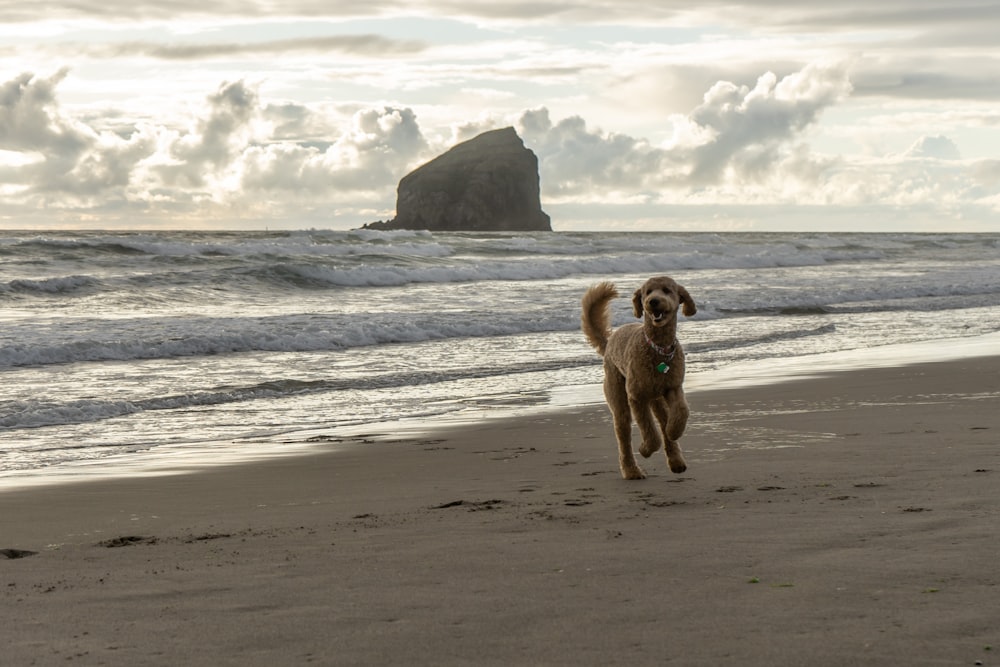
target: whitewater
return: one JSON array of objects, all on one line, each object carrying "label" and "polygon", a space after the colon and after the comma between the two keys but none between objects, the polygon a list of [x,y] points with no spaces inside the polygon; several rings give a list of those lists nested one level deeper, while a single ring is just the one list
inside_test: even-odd
[{"label": "whitewater", "polygon": [[302,442],[295,434],[384,427],[399,420],[433,420],[549,404],[569,388],[597,386],[601,379],[600,361],[579,332],[579,300],[588,286],[603,279],[616,282],[624,297],[614,302],[614,325],[634,321],[628,296],[648,275],[669,274],[688,288],[700,310],[679,324],[687,353],[689,386],[740,369],[796,360],[805,366],[830,354],[863,353],[872,359],[903,344],[943,341],[951,348],[965,341],[991,346],[1000,328],[1000,234],[649,233],[432,234],[425,232],[325,231],[294,232],[0,233],[0,482],[70,471],[90,474],[195,451],[205,465],[251,451],[254,443]]}]

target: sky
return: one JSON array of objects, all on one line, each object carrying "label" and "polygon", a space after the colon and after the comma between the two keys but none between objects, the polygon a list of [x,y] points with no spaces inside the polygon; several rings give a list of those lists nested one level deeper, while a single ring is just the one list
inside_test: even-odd
[{"label": "sky", "polygon": [[459,142],[491,129],[513,126],[539,160],[542,205],[557,230],[998,232],[1000,220],[1000,0],[842,0],[833,4],[794,0],[578,0],[281,0],[75,0],[71,2],[0,0],[0,229],[346,229],[394,216],[396,185],[405,174]]}]

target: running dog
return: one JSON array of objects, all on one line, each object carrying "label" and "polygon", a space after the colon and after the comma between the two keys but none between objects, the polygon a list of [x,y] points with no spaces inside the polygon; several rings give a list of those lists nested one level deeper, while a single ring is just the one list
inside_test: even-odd
[{"label": "running dog", "polygon": [[[632,419],[637,423],[642,439],[640,453],[647,459],[663,445],[670,470],[681,474],[687,467],[677,440],[683,435],[689,416],[689,409],[682,386],[685,372],[684,351],[676,336],[678,310],[689,318],[697,313],[696,305],[686,289],[667,276],[649,278],[633,295],[633,314],[644,322],[623,325],[612,332],[609,302],[619,295],[614,283],[604,282],[592,286],[582,298],[581,328],[589,342],[604,359],[604,393],[612,415],[619,451],[619,463],[623,479],[632,480],[645,478],[645,473],[637,463],[631,445]],[[654,415],[659,424],[659,431],[654,422]]]}]

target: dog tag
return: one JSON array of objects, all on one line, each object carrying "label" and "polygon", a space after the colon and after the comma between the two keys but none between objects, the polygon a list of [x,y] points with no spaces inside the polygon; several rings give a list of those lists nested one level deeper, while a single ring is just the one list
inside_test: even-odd
[{"label": "dog tag", "polygon": [[657,372],[666,374],[668,372],[670,367],[666,362],[660,362],[656,367]]}]

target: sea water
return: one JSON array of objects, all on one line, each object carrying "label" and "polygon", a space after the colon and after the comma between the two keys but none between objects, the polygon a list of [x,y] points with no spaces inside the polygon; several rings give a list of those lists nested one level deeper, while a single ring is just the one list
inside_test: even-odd
[{"label": "sea water", "polygon": [[700,309],[694,318],[680,318],[679,333],[687,352],[688,384],[797,360],[806,365],[831,353],[860,352],[872,358],[900,343],[991,340],[1000,329],[1000,234],[649,233],[432,234],[427,232],[315,231],[296,232],[0,233],[0,482],[72,469],[93,471],[196,451],[204,464],[236,455],[253,442],[302,443],[295,435],[320,429],[332,434],[349,427],[381,429],[400,419],[440,420],[453,415],[545,404],[569,388],[598,386],[602,376],[600,360],[579,332],[580,297],[594,281],[613,280],[623,296],[612,304],[614,326],[633,321],[630,295],[649,275],[668,274],[687,287]]}]

